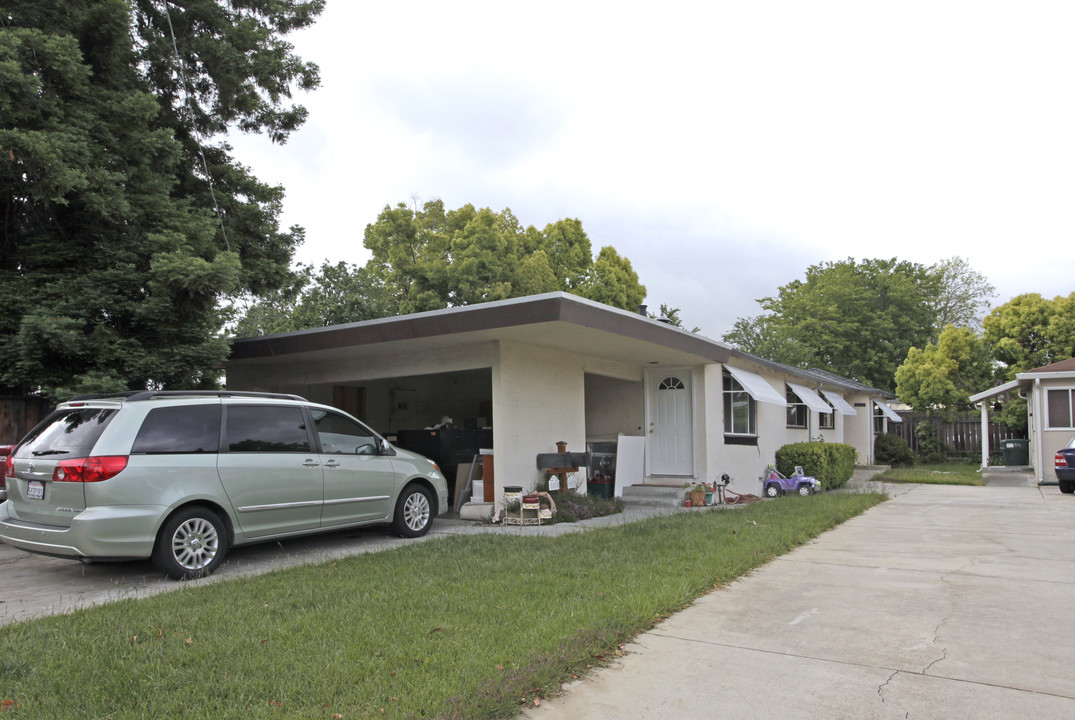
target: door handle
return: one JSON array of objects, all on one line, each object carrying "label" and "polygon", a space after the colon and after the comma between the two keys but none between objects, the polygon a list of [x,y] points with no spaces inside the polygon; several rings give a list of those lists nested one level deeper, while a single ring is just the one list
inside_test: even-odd
[{"label": "door handle", "polygon": [[332,459],[324,463],[324,467],[333,468],[339,467],[340,463],[336,460]]},{"label": "door handle", "polygon": [[308,467],[316,467],[320,465],[320,463],[312,459],[307,459],[303,462],[303,466]]}]

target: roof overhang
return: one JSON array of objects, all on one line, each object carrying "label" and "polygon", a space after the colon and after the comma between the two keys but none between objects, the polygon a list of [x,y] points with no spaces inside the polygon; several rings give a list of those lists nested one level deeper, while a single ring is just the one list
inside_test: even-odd
[{"label": "roof overhang", "polygon": [[278,361],[291,362],[341,358],[358,359],[401,352],[432,353],[475,343],[495,341],[515,341],[578,354],[643,365],[686,366],[728,361],[731,349],[727,345],[650,318],[560,292],[306,330],[232,340],[229,364],[254,364]]},{"label": "roof overhang", "polygon": [[1019,380],[1014,380],[986,391],[970,396],[969,400],[974,405],[986,400],[1007,395],[1014,391],[1018,390],[1024,383]]}]

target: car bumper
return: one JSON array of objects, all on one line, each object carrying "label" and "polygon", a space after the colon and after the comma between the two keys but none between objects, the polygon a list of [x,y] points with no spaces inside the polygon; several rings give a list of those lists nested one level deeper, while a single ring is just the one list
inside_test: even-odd
[{"label": "car bumper", "polygon": [[69,527],[29,522],[19,519],[12,510],[10,502],[0,505],[0,540],[14,547],[37,554],[83,559],[126,559],[147,558],[151,556],[159,522],[165,509],[157,506],[95,507],[84,511],[73,517]]},{"label": "car bumper", "polygon": [[1075,468],[1068,467],[1070,468],[1055,468],[1055,475],[1058,480],[1069,481],[1075,481]]}]

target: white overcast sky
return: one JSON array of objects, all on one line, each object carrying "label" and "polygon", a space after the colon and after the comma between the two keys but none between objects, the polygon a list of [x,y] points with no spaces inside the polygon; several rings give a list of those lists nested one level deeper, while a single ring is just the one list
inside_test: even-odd
[{"label": "white overcast sky", "polygon": [[822,261],[892,256],[928,265],[959,254],[999,288],[995,306],[1027,291],[1051,297],[1072,292],[1075,230],[1075,2],[908,1],[564,2],[363,2],[331,0],[315,27],[289,37],[300,57],[320,64],[322,88],[295,98],[311,112],[306,125],[281,147],[257,137],[233,137],[237,157],[264,181],[286,187],[283,224],[305,226],[308,239],[295,258],[304,263],[367,261],[362,232],[386,205],[441,198],[449,209],[465,204],[513,211],[524,225],[544,226],[566,216],[580,219],[596,252],[609,243],[629,258],[648,291],[647,304],[679,307],[683,323],[718,339],[738,317],[759,313],[757,302]]}]

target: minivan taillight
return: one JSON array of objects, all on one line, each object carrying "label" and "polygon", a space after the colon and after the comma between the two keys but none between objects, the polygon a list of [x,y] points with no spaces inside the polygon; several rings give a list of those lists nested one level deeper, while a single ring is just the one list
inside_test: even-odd
[{"label": "minivan taillight", "polygon": [[66,460],[60,461],[55,467],[52,479],[56,482],[99,482],[115,476],[126,467],[128,460],[127,456],[100,456]]},{"label": "minivan taillight", "polygon": [[1057,468],[1064,468],[1068,467],[1068,463],[1064,454],[1060,452],[1056,452],[1054,460],[1054,466]]}]

